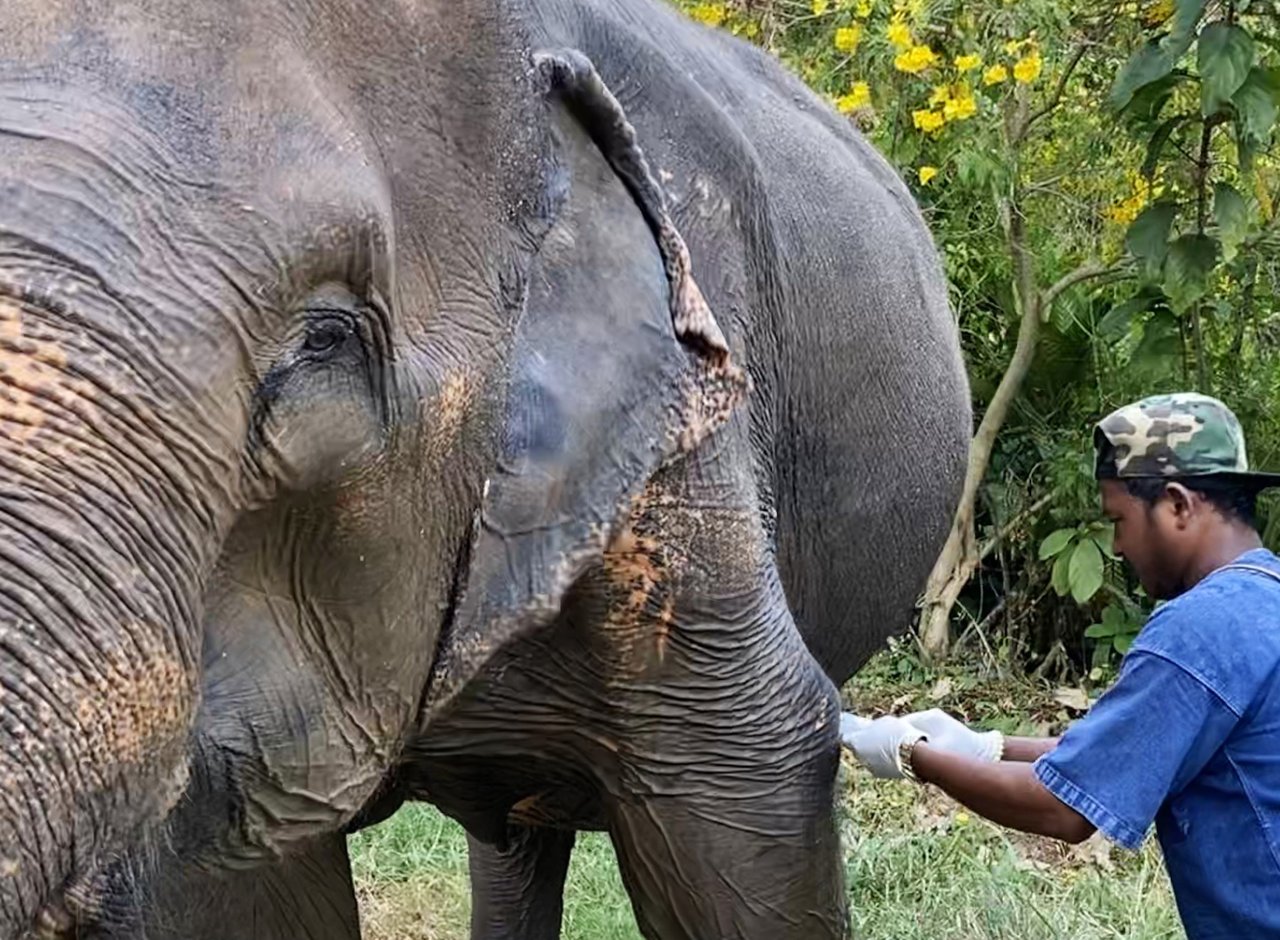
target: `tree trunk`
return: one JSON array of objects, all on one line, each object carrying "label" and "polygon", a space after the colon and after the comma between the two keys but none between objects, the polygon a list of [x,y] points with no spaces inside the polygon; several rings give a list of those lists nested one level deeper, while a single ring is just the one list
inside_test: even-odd
[{"label": "tree trunk", "polygon": [[[974,528],[976,497],[987,470],[997,434],[1004,425],[1010,406],[1020,390],[1034,357],[1041,327],[1042,298],[1035,286],[1034,263],[1028,252],[1023,219],[1015,200],[1005,200],[999,207],[1008,238],[1015,276],[1014,293],[1020,316],[1020,324],[1014,352],[971,443],[963,491],[948,539],[928,579],[920,621],[920,644],[926,658],[936,660],[946,656],[950,641],[950,614],[960,592],[972,576],[979,561]],[[1053,291],[1065,289],[1065,280],[1054,287]]]}]

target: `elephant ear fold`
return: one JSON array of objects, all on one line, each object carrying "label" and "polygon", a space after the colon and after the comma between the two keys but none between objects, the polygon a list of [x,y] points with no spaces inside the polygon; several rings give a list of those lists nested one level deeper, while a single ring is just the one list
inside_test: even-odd
[{"label": "elephant ear fold", "polygon": [[428,719],[440,714],[502,647],[552,621],[569,586],[599,559],[634,498],[661,464],[691,449],[728,418],[747,390],[748,379],[730,359],[727,343],[691,273],[689,256],[623,111],[585,56],[569,51],[535,57],[557,145],[559,178],[566,187],[558,216],[533,260],[524,312],[518,326],[510,369],[499,460],[486,486],[473,537],[463,590],[442,642],[426,703]]}]

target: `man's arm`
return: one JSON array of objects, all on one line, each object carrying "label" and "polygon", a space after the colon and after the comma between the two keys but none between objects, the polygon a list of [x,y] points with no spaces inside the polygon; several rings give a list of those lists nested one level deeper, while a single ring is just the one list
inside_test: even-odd
[{"label": "man's arm", "polygon": [[1031,763],[1044,754],[1054,750],[1057,746],[1059,741],[1058,737],[1048,738],[1005,737],[1004,744],[1003,761]]},{"label": "man's arm", "polygon": [[[923,742],[915,745],[911,752],[911,768],[922,781],[936,785],[965,806],[997,824],[1074,843],[1083,842],[1096,828],[1084,817],[1062,802],[1039,782],[1029,762],[1052,747],[1048,740],[1032,739],[1010,739],[1006,744],[1006,761],[987,763],[936,749]],[[1013,750],[1019,757],[1010,756],[1010,745],[1016,745]]]}]

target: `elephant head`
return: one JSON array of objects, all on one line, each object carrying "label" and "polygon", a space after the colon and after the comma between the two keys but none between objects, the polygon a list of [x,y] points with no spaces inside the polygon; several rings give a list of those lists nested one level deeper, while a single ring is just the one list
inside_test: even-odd
[{"label": "elephant head", "polygon": [[[16,0],[0,11],[0,853],[0,937],[16,936],[63,902],[91,907],[105,860],[160,835],[196,864],[251,865],[348,824],[376,794],[421,715],[443,709],[505,642],[548,621],[577,574],[601,552],[629,501],[663,462],[717,427],[745,386],[689,273],[689,259],[622,111],[578,54],[529,52],[520,26],[497,0],[382,4],[164,1],[128,8],[97,0]],[[574,186],[593,186],[591,225],[563,225]]]}]

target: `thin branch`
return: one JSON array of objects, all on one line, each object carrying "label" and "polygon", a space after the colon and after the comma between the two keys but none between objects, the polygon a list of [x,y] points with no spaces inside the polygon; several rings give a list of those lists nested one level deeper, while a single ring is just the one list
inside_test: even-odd
[{"label": "thin branch", "polygon": [[1126,262],[1118,262],[1107,266],[1096,260],[1090,260],[1062,277],[1043,292],[1040,302],[1039,311],[1042,319],[1047,318],[1054,303],[1063,292],[1085,281],[1121,274],[1126,266]]},{"label": "thin branch", "polygon": [[1052,493],[1042,497],[1018,513],[1004,524],[990,539],[983,543],[979,550],[979,560],[984,559],[1019,525],[1029,517],[1037,513],[1051,502]]},{"label": "thin branch", "polygon": [[1025,122],[1021,130],[1023,135],[1037,122],[1052,113],[1058,106],[1064,94],[1069,80],[1082,59],[1088,48],[1087,44],[1081,42],[1076,47],[1068,61],[1051,96],[1046,104],[1040,109],[1032,114]]}]

